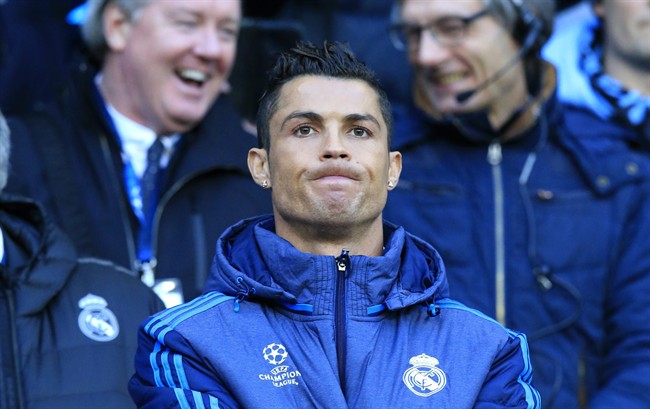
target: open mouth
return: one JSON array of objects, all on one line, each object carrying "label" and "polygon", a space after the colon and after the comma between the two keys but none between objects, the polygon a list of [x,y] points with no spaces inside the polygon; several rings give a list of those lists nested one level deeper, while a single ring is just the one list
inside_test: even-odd
[{"label": "open mouth", "polygon": [[180,70],[176,71],[177,74],[182,81],[186,83],[194,86],[201,87],[208,79],[207,74],[201,71],[197,70],[187,69],[183,69],[185,70]]},{"label": "open mouth", "polygon": [[445,85],[449,85],[462,80],[466,77],[463,73],[453,73],[451,74],[443,75],[439,75],[434,77],[434,83],[445,86]]}]

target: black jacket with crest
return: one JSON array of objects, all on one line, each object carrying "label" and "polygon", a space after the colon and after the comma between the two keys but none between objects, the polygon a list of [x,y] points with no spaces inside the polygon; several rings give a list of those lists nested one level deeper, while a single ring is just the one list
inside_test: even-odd
[{"label": "black jacket with crest", "polygon": [[162,302],[153,292],[128,272],[107,262],[94,259],[79,259],[71,242],[47,218],[39,205],[30,200],[4,195],[0,199],[0,224],[5,252],[0,267],[0,409],[83,408],[125,408],[134,407],[127,391],[127,382],[133,371],[133,359],[136,348],[136,332],[138,324],[151,314],[162,309]]}]

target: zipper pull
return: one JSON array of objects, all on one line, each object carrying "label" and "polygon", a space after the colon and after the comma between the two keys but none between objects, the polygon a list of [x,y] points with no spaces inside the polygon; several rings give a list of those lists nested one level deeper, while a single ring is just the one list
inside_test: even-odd
[{"label": "zipper pull", "polygon": [[343,272],[347,271],[348,268],[350,263],[349,250],[345,248],[343,248],[340,255],[336,258],[337,268],[339,272]]},{"label": "zipper pull", "polygon": [[500,164],[502,160],[502,152],[500,143],[499,143],[495,141],[490,144],[488,149],[487,158],[488,163],[494,166]]}]

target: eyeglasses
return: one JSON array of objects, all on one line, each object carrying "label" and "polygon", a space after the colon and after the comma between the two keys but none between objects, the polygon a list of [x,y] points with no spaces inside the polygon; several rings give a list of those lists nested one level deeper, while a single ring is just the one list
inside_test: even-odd
[{"label": "eyeglasses", "polygon": [[426,30],[441,46],[448,47],[459,45],[464,40],[469,25],[476,20],[489,14],[489,9],[486,8],[468,17],[444,17],[422,26],[408,23],[399,23],[390,26],[390,36],[393,44],[399,51],[413,50],[418,48],[421,40],[422,31]]}]

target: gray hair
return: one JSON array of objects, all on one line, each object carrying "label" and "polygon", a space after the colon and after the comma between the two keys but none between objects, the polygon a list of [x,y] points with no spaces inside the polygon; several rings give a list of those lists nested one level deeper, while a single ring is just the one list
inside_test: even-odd
[{"label": "gray hair", "polygon": [[86,4],[87,8],[87,12],[85,20],[81,27],[82,36],[88,48],[94,57],[101,61],[103,60],[104,56],[108,49],[108,45],[104,33],[103,14],[108,4],[115,3],[128,17],[131,21],[135,21],[138,17],[139,11],[152,0],[87,0]]},{"label": "gray hair", "polygon": [[10,131],[7,123],[1,111],[0,112],[0,191],[3,190],[7,183],[9,168],[9,160],[11,143],[10,142]]}]

